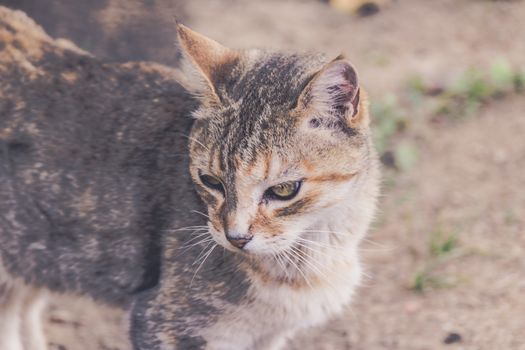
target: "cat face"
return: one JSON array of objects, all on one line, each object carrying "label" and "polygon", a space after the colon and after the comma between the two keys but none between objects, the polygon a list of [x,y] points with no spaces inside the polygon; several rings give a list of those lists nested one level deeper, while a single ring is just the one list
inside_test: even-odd
[{"label": "cat face", "polygon": [[[370,145],[366,104],[358,85],[357,76],[352,66],[342,58],[326,63],[322,57],[313,55],[288,55],[264,53],[257,51],[239,52],[229,50],[181,26],[179,40],[205,81],[206,87],[200,91],[203,103],[195,113],[196,120],[190,138],[191,175],[199,194],[208,207],[209,229],[216,242],[230,250],[259,256],[273,255],[317,241],[322,243],[328,232],[342,230],[361,231],[360,211],[371,211],[373,196],[363,196],[363,189],[370,185],[368,179],[373,165],[374,155]],[[347,239],[352,235],[345,235],[341,240]],[[354,240],[361,234],[357,231]]]}]

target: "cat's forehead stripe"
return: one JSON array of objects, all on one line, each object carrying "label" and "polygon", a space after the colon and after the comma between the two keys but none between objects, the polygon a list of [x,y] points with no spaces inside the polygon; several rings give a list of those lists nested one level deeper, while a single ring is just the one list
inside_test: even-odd
[{"label": "cat's forehead stripe", "polygon": [[[267,55],[248,67],[245,73],[227,82],[221,89],[222,93],[227,94],[235,108],[226,108],[210,121],[215,135],[215,142],[224,144],[222,157],[229,158],[239,153],[243,161],[252,162],[261,151],[275,147],[285,140],[288,133],[294,130],[293,125],[295,121],[288,114],[295,104],[310,74],[312,63],[306,64],[306,59],[301,60],[299,56]],[[317,62],[320,58],[310,59]]]},{"label": "cat's forehead stripe", "polygon": [[269,178],[272,163],[272,159],[271,154],[269,154],[265,156],[264,169],[264,179],[268,179],[268,176]]}]

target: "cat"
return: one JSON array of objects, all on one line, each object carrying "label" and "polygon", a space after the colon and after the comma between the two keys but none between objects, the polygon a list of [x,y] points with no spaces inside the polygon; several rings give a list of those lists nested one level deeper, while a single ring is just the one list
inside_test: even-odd
[{"label": "cat", "polygon": [[203,209],[187,177],[189,161],[186,149],[192,121],[189,115],[197,106],[197,102],[173,77],[173,70],[151,63],[135,63],[123,64],[102,62],[69,43],[50,39],[26,14],[0,7],[0,350],[46,349],[41,322],[41,312],[48,292],[79,294],[126,309],[136,294],[157,284],[161,254],[160,237],[170,225],[183,226],[201,224],[190,211]]},{"label": "cat", "polygon": [[45,349],[45,340],[37,321],[47,291],[85,295],[129,310],[130,336],[136,349],[281,349],[298,330],[324,322],[347,306],[362,274],[356,247],[372,221],[378,193],[379,164],[371,141],[366,95],[351,64],[342,56],[329,60],[318,54],[287,54],[257,50],[231,50],[181,25],[177,25],[178,41],[188,66],[194,66],[187,79],[175,78],[173,71],[153,64],[108,64],[70,47],[62,47],[31,26],[21,13],[0,8],[0,37],[6,43],[0,46],[0,79],[0,221],[0,349]]},{"label": "cat", "polygon": [[342,55],[331,61],[318,54],[286,54],[256,50],[232,50],[179,24],[178,41],[188,61],[202,82],[193,88],[201,103],[192,114],[195,120],[190,135],[190,174],[197,192],[207,208],[205,225],[174,229],[172,235],[165,235],[162,273],[159,285],[138,296],[133,309],[131,333],[136,349],[283,349],[286,343],[298,330],[320,324],[339,312],[348,304],[362,276],[357,247],[368,228],[375,210],[379,175],[377,158],[371,140],[366,95],[359,85],[356,70]]}]

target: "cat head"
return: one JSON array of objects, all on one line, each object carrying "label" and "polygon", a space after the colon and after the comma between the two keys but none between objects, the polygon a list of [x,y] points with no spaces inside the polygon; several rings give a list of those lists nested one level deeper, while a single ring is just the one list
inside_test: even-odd
[{"label": "cat head", "polygon": [[366,97],[359,85],[357,73],[351,64],[342,56],[328,62],[322,55],[310,54],[300,55],[275,53],[258,50],[232,50],[179,24],[178,29],[179,44],[202,84],[193,90],[201,97],[201,107],[194,112],[195,121],[190,138],[191,175],[200,196],[207,205],[210,231],[217,243],[232,251],[258,256],[273,255],[315,242],[323,245],[330,240],[357,241],[364,233],[371,219],[377,192],[377,182],[375,154],[371,145]]}]

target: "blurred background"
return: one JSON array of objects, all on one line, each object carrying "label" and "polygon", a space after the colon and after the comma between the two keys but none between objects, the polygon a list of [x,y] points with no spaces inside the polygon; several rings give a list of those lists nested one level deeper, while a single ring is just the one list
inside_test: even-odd
[{"label": "blurred background", "polygon": [[[0,0],[0,5],[23,10],[55,38],[66,38],[105,61],[117,62],[147,60],[177,67],[179,57],[175,47],[174,18],[228,46],[238,48],[261,47],[292,51],[321,51],[333,56],[344,52],[358,69],[363,87],[369,91],[376,143],[384,168],[383,194],[377,220],[362,249],[367,275],[351,309],[326,326],[300,335],[289,349],[525,349],[525,1],[455,0],[335,0],[331,1],[311,0],[191,0]],[[63,296],[56,299],[47,316],[47,329],[52,339],[52,349],[63,350],[105,349],[124,350],[129,348],[123,328],[126,322],[121,311]]]}]

